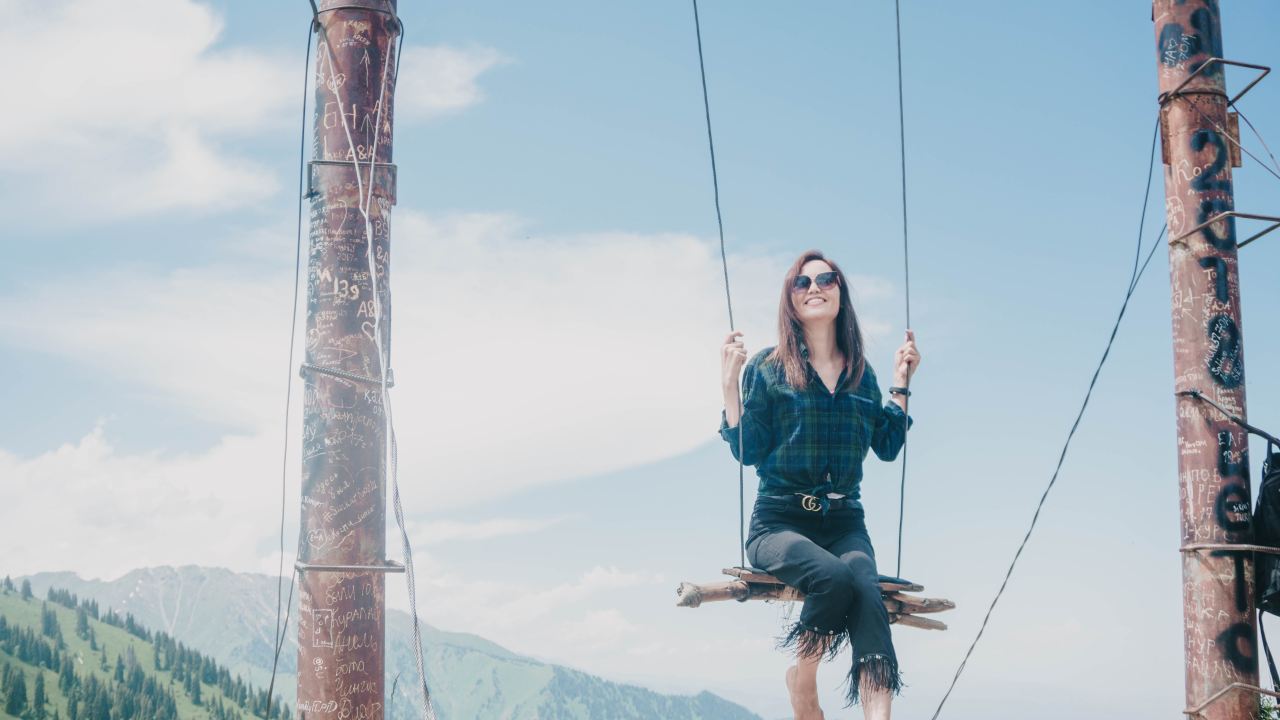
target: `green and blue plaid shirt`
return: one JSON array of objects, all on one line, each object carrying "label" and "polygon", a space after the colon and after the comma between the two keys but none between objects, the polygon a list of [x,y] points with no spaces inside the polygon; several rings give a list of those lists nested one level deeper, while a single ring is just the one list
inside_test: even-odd
[{"label": "green and blue plaid shirt", "polygon": [[[808,368],[810,380],[807,388],[799,392],[788,385],[782,365],[764,360],[772,348],[757,353],[746,365],[743,378],[743,463],[757,467],[760,495],[844,493],[858,508],[863,471],[862,463],[870,449],[885,462],[895,459],[904,442],[906,430],[911,421],[895,403],[884,404],[873,369],[868,365],[856,388],[842,371],[835,392],[829,391],[810,364]],[[730,447],[736,460],[740,455],[738,426],[730,428],[723,413],[720,434]]]}]

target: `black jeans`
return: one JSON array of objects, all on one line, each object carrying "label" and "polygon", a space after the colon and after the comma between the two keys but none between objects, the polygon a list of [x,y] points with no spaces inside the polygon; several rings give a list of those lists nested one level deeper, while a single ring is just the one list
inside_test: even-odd
[{"label": "black jeans", "polygon": [[888,613],[882,600],[873,548],[860,509],[841,508],[823,512],[802,509],[798,496],[793,500],[761,496],[755,504],[746,547],[747,557],[753,566],[771,574],[806,595],[799,619],[778,643],[800,656],[824,655],[829,660],[836,656],[847,641],[853,648],[853,662],[849,675],[848,703],[858,703],[861,682],[897,693],[902,685],[891,634]]}]

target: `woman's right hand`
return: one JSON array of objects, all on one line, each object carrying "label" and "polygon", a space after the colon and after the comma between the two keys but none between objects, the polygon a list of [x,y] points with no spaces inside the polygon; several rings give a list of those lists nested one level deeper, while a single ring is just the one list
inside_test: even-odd
[{"label": "woman's right hand", "polygon": [[736,394],[740,372],[747,358],[747,352],[741,338],[744,334],[740,331],[733,331],[726,337],[721,350],[722,380],[722,390],[734,390]]}]

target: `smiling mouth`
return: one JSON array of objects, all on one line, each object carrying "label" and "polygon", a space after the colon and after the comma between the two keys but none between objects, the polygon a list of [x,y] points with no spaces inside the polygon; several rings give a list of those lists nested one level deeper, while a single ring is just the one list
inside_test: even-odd
[{"label": "smiling mouth", "polygon": [[815,297],[809,299],[805,301],[804,305],[809,305],[819,303],[824,303],[827,301],[823,298],[819,297]]}]

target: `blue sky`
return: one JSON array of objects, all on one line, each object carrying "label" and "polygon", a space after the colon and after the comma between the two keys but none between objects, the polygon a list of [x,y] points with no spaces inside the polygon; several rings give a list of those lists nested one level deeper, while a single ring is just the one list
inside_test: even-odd
[{"label": "blue sky", "polygon": [[[672,607],[679,580],[710,580],[736,559],[736,467],[718,439],[717,347],[726,329],[691,11],[687,3],[403,3],[409,35],[397,110],[398,206],[393,217],[396,416],[404,448],[403,490],[425,583],[420,602],[426,621],[607,676],[672,691],[712,690],[773,718],[786,713],[776,606]],[[6,219],[0,290],[0,390],[11,410],[0,417],[0,480],[23,500],[0,508],[0,555],[13,573],[66,569],[110,578],[138,566],[191,562],[273,572],[293,253],[297,139],[306,3],[146,2],[124,17],[103,2],[7,0],[0,62],[33,69],[9,81],[15,96],[34,100],[0,119],[0,207]],[[897,631],[908,687],[898,706],[903,716],[931,713],[975,631],[1050,474],[1129,278],[1155,106],[1154,34],[1146,2],[1012,3],[903,3],[913,319],[924,361],[915,383],[903,573],[958,603],[947,632]],[[944,717],[1061,717],[1107,714],[1162,718],[1181,711],[1181,625],[1167,257],[1156,251],[1038,530]],[[876,368],[886,367],[904,324],[892,3],[706,2],[702,19],[735,303],[750,349],[771,345],[777,281],[791,257],[820,246],[852,273]],[[1280,383],[1264,371],[1280,349],[1269,319],[1280,298],[1273,274],[1280,248],[1269,238],[1241,251],[1241,280],[1251,420],[1280,430]],[[1223,9],[1226,57],[1274,65],[1277,6],[1267,0],[1234,0]],[[883,569],[895,554],[898,467],[869,459],[863,493]],[[1238,209],[1274,214],[1277,180],[1249,162],[1235,173]],[[1272,144],[1280,124],[1280,88],[1264,81],[1241,106]],[[1159,228],[1162,190],[1157,172],[1147,242]],[[296,522],[296,459],[290,459],[288,521]],[[838,667],[821,675],[833,711]]]}]

